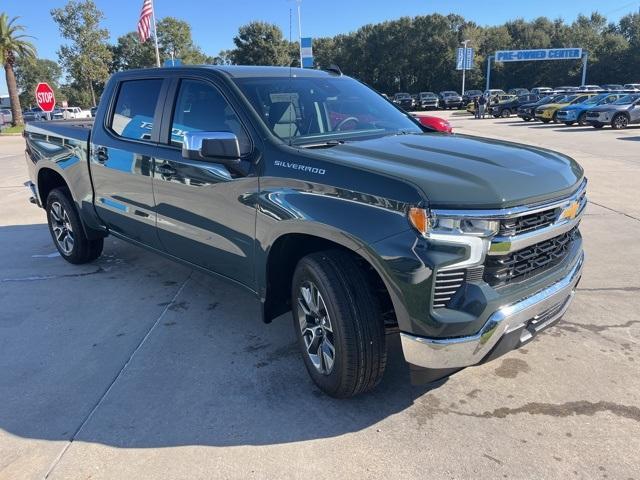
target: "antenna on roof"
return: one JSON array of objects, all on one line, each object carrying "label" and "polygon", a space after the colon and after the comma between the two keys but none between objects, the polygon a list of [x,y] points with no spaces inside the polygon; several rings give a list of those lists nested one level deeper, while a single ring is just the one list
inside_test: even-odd
[{"label": "antenna on roof", "polygon": [[336,74],[340,76],[344,75],[338,65],[334,64],[332,64],[328,67],[323,69],[325,71]]},{"label": "antenna on roof", "polygon": [[[293,109],[293,103],[292,80],[292,65],[293,61],[289,58],[289,93],[290,97],[289,102],[289,106],[287,110],[287,114],[291,117],[291,112]],[[290,45],[292,42],[292,10],[290,7],[289,30],[289,39]],[[292,135],[293,135],[291,118],[289,118],[289,146],[293,145],[292,144]]]}]

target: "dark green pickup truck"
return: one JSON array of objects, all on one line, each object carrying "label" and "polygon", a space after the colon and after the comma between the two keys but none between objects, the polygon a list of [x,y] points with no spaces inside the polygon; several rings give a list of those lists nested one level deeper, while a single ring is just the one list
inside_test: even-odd
[{"label": "dark green pickup truck", "polygon": [[368,87],[335,71],[232,66],[155,69],[118,73],[109,80],[93,122],[34,122],[27,125],[25,135],[32,201],[45,208],[53,240],[63,258],[73,263],[91,262],[101,255],[105,235],[113,235],[238,284],[259,298],[266,323],[290,310],[305,365],[316,384],[331,396],[346,397],[370,390],[380,381],[386,365],[386,336],[399,333],[405,359],[428,379],[440,378],[462,368],[485,362],[525,343],[561,318],[569,305],[582,272],[583,250],[578,226],[586,204],[583,169],[569,157],[540,148],[465,136],[432,132]]}]

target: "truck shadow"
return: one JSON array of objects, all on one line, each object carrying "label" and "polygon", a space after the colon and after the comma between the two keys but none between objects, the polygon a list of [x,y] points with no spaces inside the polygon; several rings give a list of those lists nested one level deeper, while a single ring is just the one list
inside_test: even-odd
[{"label": "truck shadow", "polygon": [[102,257],[90,265],[72,266],[57,256],[45,225],[0,227],[0,264],[5,265],[0,280],[0,327],[3,333],[0,345],[0,382],[3,400],[0,404],[0,428],[15,436],[34,439],[93,442],[112,446],[142,448],[189,445],[233,446],[274,444],[332,437],[359,431],[411,406],[415,399],[429,393],[429,386],[412,386],[397,335],[388,335],[389,359],[384,379],[374,392],[350,400],[336,400],[325,395],[309,380],[295,342],[291,317],[285,314],[268,326],[261,321],[258,305],[250,294],[211,277],[109,237]]}]

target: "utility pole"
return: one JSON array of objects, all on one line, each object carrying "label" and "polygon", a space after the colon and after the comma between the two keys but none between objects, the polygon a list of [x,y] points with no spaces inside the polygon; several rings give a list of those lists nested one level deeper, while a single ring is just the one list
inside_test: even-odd
[{"label": "utility pole", "polygon": [[463,49],[462,82],[462,90],[461,95],[464,96],[465,90],[466,69],[467,65],[467,44],[468,44],[470,40],[464,40],[462,43],[464,47]]}]

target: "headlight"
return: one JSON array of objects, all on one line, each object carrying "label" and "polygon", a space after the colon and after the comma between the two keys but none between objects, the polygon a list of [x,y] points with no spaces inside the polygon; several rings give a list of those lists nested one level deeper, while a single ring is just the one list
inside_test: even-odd
[{"label": "headlight", "polygon": [[424,209],[414,207],[409,210],[408,217],[410,222],[418,232],[427,237],[431,234],[466,235],[480,237],[489,237],[498,233],[499,226],[499,222],[495,220],[478,219],[474,218],[436,216]]}]

